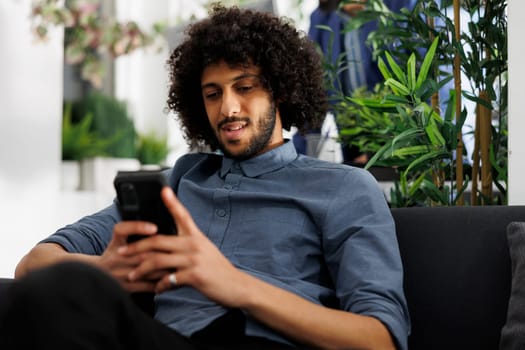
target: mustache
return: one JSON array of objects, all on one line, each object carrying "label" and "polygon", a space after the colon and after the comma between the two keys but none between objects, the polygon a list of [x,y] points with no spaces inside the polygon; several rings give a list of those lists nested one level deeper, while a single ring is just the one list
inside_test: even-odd
[{"label": "mustache", "polygon": [[250,119],[247,117],[226,117],[218,123],[218,128],[220,128],[226,124],[234,122],[244,122],[249,123]]}]

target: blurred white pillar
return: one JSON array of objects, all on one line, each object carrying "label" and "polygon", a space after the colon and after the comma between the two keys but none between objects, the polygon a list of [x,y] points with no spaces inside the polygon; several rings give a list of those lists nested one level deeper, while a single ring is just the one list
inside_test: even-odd
[{"label": "blurred white pillar", "polygon": [[[155,132],[160,136],[167,136],[173,152],[179,155],[187,151],[186,143],[182,138],[178,125],[172,116],[168,115],[165,110],[168,91],[168,73],[166,62],[169,55],[167,44],[160,53],[151,49],[139,50],[132,54],[118,58],[115,63],[115,93],[118,98],[127,101],[131,113],[138,131],[142,133]],[[119,20],[134,20],[145,30],[149,30],[156,21],[167,20],[174,2],[169,0],[156,0],[153,7],[151,2],[142,0],[116,0],[116,15]]]},{"label": "blurred white pillar", "polygon": [[51,233],[54,228],[56,216],[56,202],[59,190],[59,166],[61,155],[61,134],[63,58],[63,33],[61,29],[52,30],[46,43],[36,43],[31,31],[30,13],[32,0],[0,0],[0,184],[0,217],[2,221],[2,228],[0,232],[0,277],[12,275],[17,262],[37,241]]},{"label": "blurred white pillar", "polygon": [[509,0],[508,5],[508,47],[509,105],[509,113],[508,126],[509,134],[508,138],[509,142],[508,174],[509,204],[514,205],[525,205],[525,139],[524,135],[525,129],[525,97],[525,87],[522,82],[525,81],[525,67],[523,64],[523,58],[525,55],[525,42],[521,39],[522,31],[521,29],[525,27],[520,15],[525,11],[525,2],[516,0]]}]

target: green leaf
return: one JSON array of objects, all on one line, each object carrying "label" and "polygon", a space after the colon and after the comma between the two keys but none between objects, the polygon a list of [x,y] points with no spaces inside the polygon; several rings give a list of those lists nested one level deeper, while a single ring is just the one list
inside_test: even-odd
[{"label": "green leaf", "polygon": [[390,78],[385,81],[385,85],[389,86],[394,92],[398,92],[399,95],[405,96],[410,95],[410,91],[408,87],[404,85],[400,82],[392,78]]},{"label": "green leaf", "polygon": [[429,149],[428,146],[424,145],[419,145],[415,146],[410,146],[397,149],[393,151],[393,156],[399,157],[403,157],[417,155],[427,153]]},{"label": "green leaf", "polygon": [[392,141],[389,141],[377,151],[367,163],[364,168],[367,169],[368,169],[372,166],[384,155],[387,150],[391,148],[392,144]]},{"label": "green leaf", "polygon": [[[469,183],[469,178],[467,174],[466,177],[462,185],[457,191],[455,199],[453,200],[453,204],[456,204],[461,195],[465,192],[467,188]],[[460,185],[456,183],[456,187]]]},{"label": "green leaf", "polygon": [[392,76],[385,63],[381,57],[379,57],[378,60],[378,67],[385,80],[386,80],[393,77]]},{"label": "green leaf", "polygon": [[455,90],[450,90],[449,93],[449,98],[444,118],[447,121],[454,121],[456,102],[456,94]]},{"label": "green leaf", "polygon": [[409,100],[405,97],[397,95],[389,94],[383,98],[383,101],[387,102],[391,102],[396,104],[396,106],[399,102],[401,104],[405,104],[409,103]]},{"label": "green leaf", "polygon": [[416,179],[410,186],[408,190],[409,197],[410,195],[412,198],[420,187],[426,176],[426,173],[424,173],[419,176]]},{"label": "green leaf", "polygon": [[423,83],[416,91],[416,97],[417,97],[424,101],[428,100],[435,93],[439,91],[439,88],[437,83],[432,79],[428,79],[423,82]]},{"label": "green leaf", "polygon": [[408,88],[410,91],[414,91],[416,86],[416,65],[415,54],[412,53],[409,58],[407,62],[407,84]]},{"label": "green leaf", "polygon": [[459,120],[455,123],[456,133],[457,134],[461,131],[465,121],[467,117],[467,112],[466,107],[464,107],[460,115],[460,116]]},{"label": "green leaf", "polygon": [[439,37],[436,37],[432,43],[429,49],[426,54],[419,73],[416,84],[416,89],[420,88],[422,84],[427,78],[428,73],[432,64],[437,46],[438,45]]},{"label": "green leaf", "polygon": [[425,132],[431,142],[432,145],[441,147],[442,146],[446,144],[446,142],[441,133],[434,119],[430,119],[430,121],[429,122],[425,128]]},{"label": "green leaf", "polygon": [[462,95],[466,98],[472,101],[482,105],[487,108],[491,110],[493,109],[493,107],[490,103],[490,102],[480,98],[478,96],[474,95],[469,92],[465,91],[462,91]]},{"label": "green leaf", "polygon": [[443,192],[438,188],[437,188],[435,184],[427,179],[425,179],[422,184],[421,189],[431,200],[442,204],[448,204],[448,199],[445,193]]},{"label": "green leaf", "polygon": [[372,98],[349,98],[349,100],[355,103],[360,106],[376,109],[394,109],[397,105],[397,103],[393,102],[380,100]]},{"label": "green leaf", "polygon": [[422,131],[418,128],[411,128],[402,132],[398,135],[393,138],[392,142],[392,146],[393,146],[397,143],[399,143],[408,140],[412,140],[416,135],[420,135]]},{"label": "green leaf", "polygon": [[395,61],[389,52],[385,52],[386,57],[389,64],[392,70],[396,77],[402,84],[406,84],[407,82],[406,76],[400,67]]},{"label": "green leaf", "polygon": [[443,150],[436,150],[438,151],[433,151],[426,154],[413,161],[407,168],[403,173],[408,174],[410,171],[418,166],[431,160],[433,161],[434,160],[450,158],[451,156],[452,155],[448,152]]}]

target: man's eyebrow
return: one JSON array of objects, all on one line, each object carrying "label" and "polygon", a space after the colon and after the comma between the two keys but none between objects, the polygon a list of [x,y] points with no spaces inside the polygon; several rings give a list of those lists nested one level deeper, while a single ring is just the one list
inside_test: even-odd
[{"label": "man's eyebrow", "polygon": [[[257,74],[249,73],[244,73],[237,76],[230,80],[230,82],[234,82],[245,79],[250,78],[254,78],[258,79],[261,77]],[[218,84],[214,82],[210,82],[210,83],[203,84],[201,85],[201,89],[202,89],[219,86],[218,85]]]}]

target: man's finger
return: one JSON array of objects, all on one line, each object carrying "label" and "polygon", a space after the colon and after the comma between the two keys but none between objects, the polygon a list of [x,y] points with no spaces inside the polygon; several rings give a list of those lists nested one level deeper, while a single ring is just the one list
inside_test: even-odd
[{"label": "man's finger", "polygon": [[188,211],[177,198],[170,187],[164,187],[161,192],[162,198],[166,206],[173,217],[176,223],[179,234],[186,234],[199,231],[197,227]]},{"label": "man's finger", "polygon": [[157,281],[138,281],[134,282],[124,282],[123,286],[127,291],[132,292],[154,292],[156,287]]},{"label": "man's finger", "polygon": [[158,229],[156,225],[152,223],[141,221],[121,221],[115,225],[113,231],[114,237],[120,244],[124,244],[127,242],[127,238],[131,235],[138,234],[147,235],[151,235],[156,233]]}]

